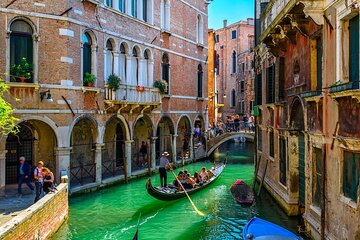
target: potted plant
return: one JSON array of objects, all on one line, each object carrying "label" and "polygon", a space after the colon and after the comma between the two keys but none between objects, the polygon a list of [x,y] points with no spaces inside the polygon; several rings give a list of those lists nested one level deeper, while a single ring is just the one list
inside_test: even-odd
[{"label": "potted plant", "polygon": [[16,77],[16,78],[20,79],[20,82],[25,82],[26,79],[30,79],[33,69],[31,65],[31,64],[28,63],[26,58],[24,56],[21,60],[21,62],[17,65],[14,64],[10,66],[10,73],[11,75]]},{"label": "potted plant", "polygon": [[160,93],[163,94],[167,92],[168,85],[166,81],[162,80],[156,80],[153,85],[154,87],[159,89]]},{"label": "potted plant", "polygon": [[108,77],[107,81],[108,87],[110,90],[115,91],[118,89],[119,89],[121,81],[120,77],[116,76],[118,75],[112,74]]},{"label": "potted plant", "polygon": [[92,74],[88,72],[86,72],[84,76],[83,83],[84,81],[84,86],[92,87],[94,84],[96,80],[96,77]]}]

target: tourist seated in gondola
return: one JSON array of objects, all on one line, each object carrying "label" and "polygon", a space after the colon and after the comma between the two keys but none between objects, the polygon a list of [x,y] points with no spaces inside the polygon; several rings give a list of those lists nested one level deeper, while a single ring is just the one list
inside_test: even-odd
[{"label": "tourist seated in gondola", "polygon": [[173,184],[177,187],[179,187],[179,185],[178,181],[182,182],[181,181],[183,180],[184,176],[184,172],[183,171],[179,171],[178,175],[174,181]]},{"label": "tourist seated in gondola", "polygon": [[184,188],[189,189],[193,188],[195,184],[195,181],[191,178],[190,174],[188,174],[186,175],[185,184],[183,184]]},{"label": "tourist seated in gondola", "polygon": [[200,177],[201,177],[203,182],[206,182],[207,181],[209,177],[208,178],[208,174],[205,167],[203,167],[200,172]]},{"label": "tourist seated in gondola", "polygon": [[202,182],[202,178],[198,172],[195,172],[194,175],[193,179],[195,183],[195,185],[198,185],[196,186],[201,185],[202,185],[203,181]]}]

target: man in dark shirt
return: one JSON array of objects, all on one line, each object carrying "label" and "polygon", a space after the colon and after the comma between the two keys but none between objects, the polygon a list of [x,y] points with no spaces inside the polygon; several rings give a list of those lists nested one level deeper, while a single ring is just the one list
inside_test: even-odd
[{"label": "man in dark shirt", "polygon": [[23,157],[23,156],[19,158],[20,163],[19,170],[18,190],[19,197],[22,193],[22,186],[23,182],[25,182],[32,192],[33,190],[34,192],[34,188],[32,185],[30,181],[30,177],[31,169],[30,165],[26,162],[25,157]]}]

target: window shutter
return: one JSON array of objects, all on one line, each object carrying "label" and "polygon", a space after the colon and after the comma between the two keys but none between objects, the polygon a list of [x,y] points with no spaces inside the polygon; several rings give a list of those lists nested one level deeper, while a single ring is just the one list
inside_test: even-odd
[{"label": "window shutter", "polygon": [[356,16],[349,21],[349,80],[353,82],[358,82],[359,80],[359,16]]}]

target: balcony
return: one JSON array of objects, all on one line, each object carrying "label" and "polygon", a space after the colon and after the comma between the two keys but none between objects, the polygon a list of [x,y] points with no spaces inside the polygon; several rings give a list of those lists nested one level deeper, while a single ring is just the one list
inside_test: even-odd
[{"label": "balcony", "polygon": [[157,88],[149,87],[136,86],[124,85],[120,85],[119,89],[115,91],[110,90],[106,85],[105,90],[105,102],[108,106],[107,109],[114,108],[119,108],[124,109],[129,107],[131,112],[136,108],[143,109],[147,109],[151,107],[154,108],[161,104],[161,94]]},{"label": "balcony", "polygon": [[[319,25],[322,25],[323,21],[323,10],[324,0],[307,0],[303,1],[297,0],[270,0],[263,12],[261,14],[261,35],[260,40],[263,41],[265,37],[281,25],[281,23],[284,18],[288,18],[285,24],[290,26],[290,28],[286,26],[281,26],[281,30],[280,34],[286,33],[287,31],[291,31],[291,26],[298,26],[295,24],[302,24],[302,21],[307,18],[305,16],[310,16],[313,21]],[[303,14],[304,16],[300,16],[299,14]]]},{"label": "balcony", "polygon": [[347,83],[338,84],[334,85],[329,88],[329,93],[334,93],[343,91],[359,89],[359,82],[357,81],[356,81],[345,82]]},{"label": "balcony", "polygon": [[329,94],[331,98],[335,99],[345,97],[349,97],[356,98],[360,103],[360,82],[358,81],[349,81],[349,82],[338,84],[336,84],[332,86],[330,86],[329,90]]}]

